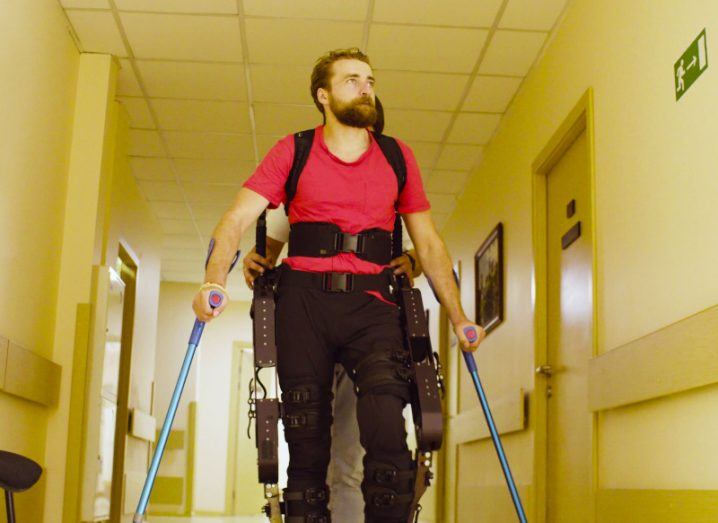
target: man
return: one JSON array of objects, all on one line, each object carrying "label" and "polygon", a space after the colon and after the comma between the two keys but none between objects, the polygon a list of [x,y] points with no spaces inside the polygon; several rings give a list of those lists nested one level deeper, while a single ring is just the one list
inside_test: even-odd
[{"label": "man", "polygon": [[[407,523],[412,507],[415,471],[407,444],[402,411],[409,399],[409,384],[402,376],[403,342],[398,309],[392,301],[388,264],[390,249],[378,249],[369,256],[357,250],[324,257],[318,252],[308,256],[292,255],[292,250],[307,251],[307,239],[330,227],[373,246],[390,245],[396,209],[403,217],[425,274],[430,277],[464,350],[474,350],[485,335],[482,329],[466,318],[452,274],[452,263],[433,223],[415,159],[409,147],[398,141],[407,166],[407,182],[399,194],[396,176],[368,129],[376,117],[373,73],[367,57],[357,49],[333,51],[319,59],[312,73],[311,92],[315,103],[326,119],[326,124],[315,129],[312,148],[288,213],[293,235],[306,241],[290,239],[290,256],[284,261],[278,292],[277,313],[278,374],[283,393],[285,435],[290,453],[287,488],[284,493],[287,523],[330,522],[326,476],[330,450],[331,385],[335,360],[341,363],[353,379],[358,396],[357,413],[361,443],[365,450],[363,488],[366,523]],[[192,303],[198,319],[209,322],[226,308],[227,301],[213,311],[207,302],[211,289],[223,290],[228,270],[242,234],[267,206],[275,207],[286,200],[285,187],[294,156],[294,142],[291,134],[276,144],[238,194],[231,208],[224,214],[212,235],[215,241],[203,284]],[[479,338],[470,343],[463,330],[475,328]]]},{"label": "man", "polygon": [[[356,398],[352,382],[340,364],[336,365],[333,392],[334,397],[333,410],[334,421],[331,433],[332,437],[328,481],[331,492],[329,507],[334,519],[342,523],[361,523],[363,502],[360,486],[362,479],[362,460],[364,453],[359,442],[360,436],[355,416],[356,408]],[[254,248],[243,259],[243,272],[246,284],[251,289],[256,278],[268,268],[274,268],[284,246],[289,240],[290,226],[283,208],[267,212],[266,258],[261,257]],[[421,276],[421,267],[413,250],[406,250],[400,257],[393,259],[390,263],[395,275],[406,274],[413,286],[413,279]],[[377,102],[377,112],[381,114],[380,106]],[[374,132],[381,132],[376,124]]]}]

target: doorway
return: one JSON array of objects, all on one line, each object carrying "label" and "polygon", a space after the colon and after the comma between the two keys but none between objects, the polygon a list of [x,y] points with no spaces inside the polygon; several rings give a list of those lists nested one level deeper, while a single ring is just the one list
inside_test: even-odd
[{"label": "doorway", "polygon": [[537,521],[557,522],[570,521],[579,523],[593,521],[595,477],[595,417],[588,407],[588,362],[595,353],[595,254],[591,92],[588,91],[546,147],[534,166],[536,282],[537,339],[536,364],[537,442],[536,446]]}]

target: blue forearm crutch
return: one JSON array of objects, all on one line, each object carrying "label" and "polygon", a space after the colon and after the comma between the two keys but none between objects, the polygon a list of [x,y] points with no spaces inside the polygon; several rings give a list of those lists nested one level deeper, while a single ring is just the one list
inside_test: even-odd
[{"label": "blue forearm crutch", "polygon": [[[143,523],[146,510],[149,499],[163,454],[171,427],[175,417],[178,405],[196,349],[199,343],[205,324],[200,319],[195,319],[186,354],[181,369],[156,446],[146,480],[133,519],[133,523]],[[224,297],[220,292],[212,290],[209,296],[209,303],[213,310],[222,304]]]},{"label": "blue forearm crutch", "polygon": [[[504,452],[502,444],[491,413],[487,399],[479,378],[477,365],[471,352],[462,351],[467,367],[472,377],[491,435],[511,496],[512,500],[521,523],[526,523],[527,521],[523,507],[507,460]],[[466,327],[463,332],[472,343],[478,339],[478,335],[474,327]]]}]

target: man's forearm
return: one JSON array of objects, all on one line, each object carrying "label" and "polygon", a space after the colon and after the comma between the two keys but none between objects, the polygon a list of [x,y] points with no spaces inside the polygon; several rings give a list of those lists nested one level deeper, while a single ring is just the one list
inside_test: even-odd
[{"label": "man's forearm", "polygon": [[453,270],[450,257],[442,240],[439,238],[425,246],[416,249],[423,271],[431,282],[442,305],[446,308],[448,316],[452,324],[465,320],[466,316],[461,305],[459,291],[453,276]]},{"label": "man's forearm", "polygon": [[209,261],[205,273],[205,282],[217,283],[225,287],[230,265],[234,258],[243,232],[242,223],[229,212],[226,212],[222,217],[215,229],[212,236],[214,240],[214,247],[210,255]]}]

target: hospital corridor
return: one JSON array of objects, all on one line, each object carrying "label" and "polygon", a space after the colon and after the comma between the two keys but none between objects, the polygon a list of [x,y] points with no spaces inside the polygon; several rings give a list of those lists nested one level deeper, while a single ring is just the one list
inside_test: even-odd
[{"label": "hospital corridor", "polygon": [[718,523],[718,74],[718,1],[698,0],[0,0],[0,523]]}]

